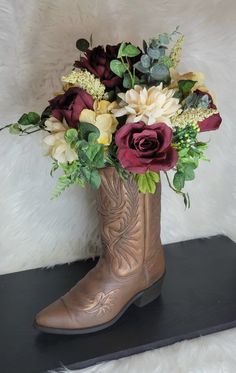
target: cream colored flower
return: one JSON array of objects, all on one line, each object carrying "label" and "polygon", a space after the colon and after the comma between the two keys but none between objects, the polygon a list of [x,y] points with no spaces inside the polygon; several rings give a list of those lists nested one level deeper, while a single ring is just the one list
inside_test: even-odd
[{"label": "cream colored flower", "polygon": [[110,145],[112,139],[112,135],[115,131],[118,123],[117,119],[114,116],[110,111],[116,107],[117,107],[117,103],[115,101],[111,103],[105,100],[101,100],[94,103],[94,110],[84,109],[82,111],[79,118],[80,122],[85,122],[90,123],[96,126],[100,130],[100,135],[97,141],[101,144],[106,145]]},{"label": "cream colored flower", "polygon": [[46,130],[50,132],[50,135],[46,136],[43,140],[47,147],[47,155],[50,155],[54,159],[60,163],[70,163],[79,158],[75,150],[71,148],[69,144],[67,144],[64,137],[65,133],[68,128],[69,127],[55,118],[51,117],[45,121],[45,126]]},{"label": "cream colored flower", "polygon": [[164,88],[162,82],[160,85],[152,87],[148,89],[137,85],[132,89],[129,90],[125,93],[120,93],[118,96],[122,99],[121,108],[113,110],[114,115],[117,117],[125,115],[128,115],[126,122],[136,122],[143,121],[149,125],[156,123],[163,122],[170,126],[172,125],[170,119],[181,107],[178,99],[173,97],[175,90]]}]

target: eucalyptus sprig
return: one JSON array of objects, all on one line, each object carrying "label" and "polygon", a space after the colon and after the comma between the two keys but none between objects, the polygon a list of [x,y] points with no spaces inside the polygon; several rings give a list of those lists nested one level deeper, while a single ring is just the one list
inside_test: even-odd
[{"label": "eucalyptus sprig", "polygon": [[165,33],[158,35],[158,37],[150,39],[149,42],[143,40],[143,48],[144,52],[139,62],[137,62],[134,66],[137,70],[143,74],[143,77],[148,85],[154,83],[160,84],[158,83],[168,84],[170,80],[170,73],[169,69],[173,66],[173,62],[170,56],[166,56],[166,51],[170,42],[172,41],[173,37],[180,33],[178,32],[179,27],[177,27],[171,34]]}]

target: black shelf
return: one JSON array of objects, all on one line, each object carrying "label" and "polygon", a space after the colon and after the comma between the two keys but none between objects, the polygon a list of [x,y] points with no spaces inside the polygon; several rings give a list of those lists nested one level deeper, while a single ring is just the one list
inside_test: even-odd
[{"label": "black shelf", "polygon": [[0,276],[0,355],[1,373],[40,373],[60,367],[61,363],[72,369],[83,368],[104,361],[122,357],[175,343],[184,339],[189,339],[227,329],[236,326],[236,244],[223,235],[214,237],[198,239],[166,245],[165,250],[167,271],[161,297],[157,300],[141,309],[131,306],[124,316],[111,328],[93,334],[78,336],[45,335],[38,332],[32,327],[34,316],[39,310],[57,298],[69,289],[93,267],[96,262],[91,260],[77,262],[70,265],[57,266],[53,269],[37,269]]}]

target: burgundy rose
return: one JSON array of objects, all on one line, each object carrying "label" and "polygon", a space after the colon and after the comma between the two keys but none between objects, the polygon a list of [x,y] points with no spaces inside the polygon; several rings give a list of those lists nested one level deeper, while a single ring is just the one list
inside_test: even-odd
[{"label": "burgundy rose", "polygon": [[[198,122],[198,124],[200,128],[200,132],[202,132],[214,130],[218,129],[222,121],[222,119],[219,113],[215,114],[214,114],[207,118],[202,121]],[[203,92],[199,90],[196,90],[195,93],[197,93],[198,96],[203,97],[201,96],[207,95],[209,99],[209,103],[208,108],[215,109],[216,109],[216,105],[213,102],[213,100],[210,94]]]},{"label": "burgundy rose", "polygon": [[77,127],[78,122],[81,111],[86,108],[93,109],[93,100],[92,96],[82,89],[78,87],[72,87],[67,90],[64,94],[57,96],[49,101],[50,105],[52,109],[52,115],[56,118],[61,121],[65,118],[66,122],[68,123],[69,127]]},{"label": "burgundy rose", "polygon": [[113,45],[106,45],[106,50],[101,46],[96,47],[92,49],[88,49],[85,54],[85,57],[81,57],[80,61],[75,61],[74,67],[84,68],[93,74],[98,78],[100,78],[101,82],[108,88],[112,88],[116,86],[122,86],[122,79],[113,73],[110,68],[110,64],[111,60],[116,59],[118,52],[120,44],[112,46]]},{"label": "burgundy rose", "polygon": [[136,173],[144,173],[148,171],[160,172],[161,170],[166,171],[174,167],[177,161],[178,157],[177,151],[171,147],[172,131],[165,123],[162,123],[147,125],[143,122],[139,122],[137,123],[128,123],[122,126],[116,133],[115,141],[118,147],[118,152],[117,156],[120,163],[126,170]]}]

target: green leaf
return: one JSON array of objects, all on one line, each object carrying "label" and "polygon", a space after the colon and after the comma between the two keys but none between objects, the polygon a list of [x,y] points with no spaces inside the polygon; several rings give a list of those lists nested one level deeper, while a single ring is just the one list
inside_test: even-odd
[{"label": "green leaf", "polygon": [[68,175],[63,175],[59,177],[55,190],[53,191],[52,198],[56,198],[71,185],[71,180],[66,176]]},{"label": "green leaf", "polygon": [[147,51],[148,46],[146,41],[144,39],[143,42],[143,50],[145,54]]},{"label": "green leaf", "polygon": [[15,135],[17,135],[21,133],[22,131],[19,125],[18,124],[17,122],[16,124],[12,124],[9,128],[9,133]]},{"label": "green leaf", "polygon": [[90,145],[86,151],[86,155],[88,158],[90,162],[95,162],[96,164],[96,158],[97,154],[101,151],[102,147],[102,145],[100,144],[94,144]]},{"label": "green leaf", "polygon": [[28,116],[25,112],[20,118],[18,121],[18,123],[24,126],[25,125],[29,125],[30,123],[28,117]]},{"label": "green leaf", "polygon": [[132,81],[130,76],[129,73],[125,73],[124,75],[123,82],[123,87],[127,89],[133,88],[132,87]]},{"label": "green leaf", "polygon": [[173,63],[172,59],[168,56],[164,56],[160,57],[160,58],[158,62],[162,64],[163,64],[169,68],[173,67]]},{"label": "green leaf", "polygon": [[40,115],[38,113],[34,112],[29,112],[28,115],[28,120],[30,124],[34,124],[34,125],[39,123],[40,119]]},{"label": "green leaf", "polygon": [[86,52],[87,51],[89,47],[89,43],[86,39],[82,38],[80,40],[79,38],[76,42],[76,48],[81,51],[84,52]]},{"label": "green leaf", "polygon": [[170,39],[168,34],[166,33],[159,35],[159,40],[161,44],[165,44],[165,45],[169,44]]},{"label": "green leaf", "polygon": [[91,133],[95,133],[98,139],[99,135],[100,137],[100,132],[98,128],[92,124],[91,123],[81,122],[79,125],[78,131],[79,135],[79,139],[82,140],[88,141],[89,134]]},{"label": "green leaf", "polygon": [[135,174],[134,178],[138,185],[140,193],[155,193],[156,189],[156,184],[160,181],[160,177],[159,174],[154,172],[149,171],[144,174]]},{"label": "green leaf", "polygon": [[195,177],[194,168],[195,170],[195,165],[191,164],[186,164],[184,168],[184,174],[185,180],[188,180],[189,181],[194,179]]},{"label": "green leaf", "polygon": [[88,138],[88,142],[89,144],[93,144],[97,143],[97,139],[98,139],[97,133],[91,132],[90,134],[89,132]]},{"label": "green leaf", "polygon": [[41,115],[41,119],[44,120],[42,119],[46,119],[50,117],[52,113],[52,108],[51,106],[47,106],[43,111]]},{"label": "green leaf", "polygon": [[119,48],[117,57],[120,58],[125,56],[124,51],[125,48],[127,44],[124,42],[122,42]]},{"label": "green leaf", "polygon": [[151,76],[154,80],[160,81],[164,80],[165,81],[169,79],[169,69],[163,64],[154,64],[156,65],[152,66],[150,70]]},{"label": "green leaf", "polygon": [[194,144],[195,146],[196,147],[201,150],[206,150],[208,148],[208,144],[203,142],[198,142]]},{"label": "green leaf", "polygon": [[143,67],[145,68],[149,68],[151,63],[150,57],[146,54],[144,54],[143,56],[142,54],[140,61]]},{"label": "green leaf", "polygon": [[144,73],[142,74],[146,74],[149,73],[149,69],[144,67],[143,66],[140,61],[134,64],[134,68],[138,70],[138,71]]},{"label": "green leaf", "polygon": [[[166,57],[165,55],[167,47],[161,46],[159,47],[160,55],[161,57],[159,58]],[[160,64],[160,61],[159,62]]]},{"label": "green leaf", "polygon": [[24,126],[29,125],[35,125],[39,123],[40,121],[40,115],[34,112],[29,112],[28,114],[24,113],[20,118],[18,121],[18,123]]},{"label": "green leaf", "polygon": [[90,175],[90,181],[89,181],[91,185],[94,189],[98,189],[99,188],[101,184],[101,180],[99,172],[96,170],[92,170],[91,174]]},{"label": "green leaf", "polygon": [[86,150],[89,146],[89,143],[86,141],[84,140],[80,140],[76,142],[74,146],[75,150],[78,151],[82,151]]},{"label": "green leaf", "polygon": [[82,168],[81,166],[81,171],[83,174],[87,182],[90,182],[90,178],[91,172],[90,168],[87,166],[83,166]]},{"label": "green leaf", "polygon": [[187,96],[190,92],[194,85],[195,85],[196,81],[188,80],[179,80],[178,83],[179,90],[181,91],[184,96]]},{"label": "green leaf", "polygon": [[189,149],[187,148],[183,148],[185,149],[181,149],[178,153],[179,157],[181,157],[185,156],[188,152]]},{"label": "green leaf", "polygon": [[149,57],[155,60],[157,60],[160,56],[161,54],[159,49],[157,48],[158,49],[150,48],[150,46],[147,50],[147,53]]},{"label": "green leaf", "polygon": [[98,168],[103,168],[105,165],[104,151],[104,147],[100,144],[98,145],[100,145],[100,149],[96,154],[93,159],[93,165],[94,167],[100,169]]},{"label": "green leaf", "polygon": [[124,47],[123,52],[124,56],[130,57],[132,57],[130,58],[135,57],[141,53],[140,49],[135,46],[131,44],[129,44]]},{"label": "green leaf", "polygon": [[75,128],[71,128],[69,129],[65,132],[65,136],[64,136],[66,141],[68,144],[72,144],[74,142],[78,139],[78,132]]},{"label": "green leaf", "polygon": [[158,39],[156,38],[152,38],[150,44],[149,42],[149,47],[153,48],[154,49],[158,49],[160,45],[159,41],[159,37]]},{"label": "green leaf", "polygon": [[123,76],[128,67],[128,65],[127,64],[123,64],[121,61],[117,60],[112,60],[110,63],[110,67],[113,73],[120,77],[124,77]]},{"label": "green leaf", "polygon": [[184,187],[185,181],[185,177],[183,172],[176,172],[174,176],[173,183],[173,184],[177,191],[179,191]]},{"label": "green leaf", "polygon": [[183,95],[181,91],[175,91],[175,92],[173,96],[175,98],[181,99]]}]

